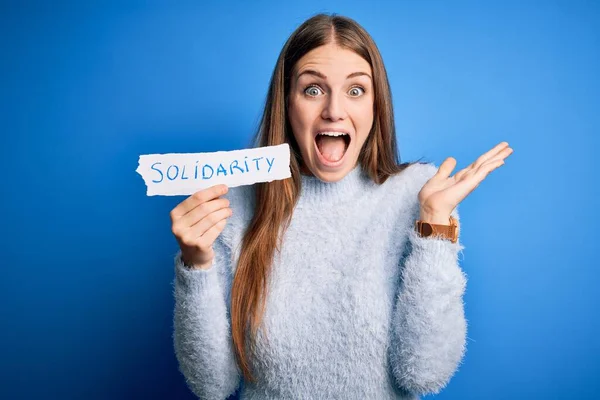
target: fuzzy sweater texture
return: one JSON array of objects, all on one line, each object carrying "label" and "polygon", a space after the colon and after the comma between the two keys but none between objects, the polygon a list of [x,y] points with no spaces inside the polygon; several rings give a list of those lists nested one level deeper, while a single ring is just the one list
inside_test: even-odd
[{"label": "fuzzy sweater texture", "polygon": [[[253,384],[243,379],[235,359],[230,327],[231,284],[239,257],[242,237],[252,217],[254,202],[253,186],[234,187],[226,194],[234,213],[214,245],[215,257],[209,270],[191,270],[183,266],[179,252],[175,258],[174,296],[175,300],[173,341],[179,367],[190,389],[201,399],[225,399],[237,391],[240,399],[416,399],[423,395],[440,392],[455,374],[465,354],[467,325],[464,313],[463,297],[467,279],[458,262],[463,245],[437,237],[421,238],[415,233],[414,224],[420,213],[418,192],[438,169],[432,164],[416,163],[379,185],[372,182],[359,165],[339,182],[326,183],[315,177],[302,176],[302,190],[281,250],[274,258],[263,324],[265,333],[259,330],[255,355],[249,360],[258,383]],[[459,220],[457,207],[451,214]]]}]

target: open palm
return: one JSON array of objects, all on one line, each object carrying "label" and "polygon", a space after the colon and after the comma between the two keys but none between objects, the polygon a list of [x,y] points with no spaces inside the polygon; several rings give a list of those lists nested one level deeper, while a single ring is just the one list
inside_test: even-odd
[{"label": "open palm", "polygon": [[487,176],[492,171],[504,164],[504,160],[514,151],[509,147],[507,142],[501,142],[493,148],[479,157],[471,164],[458,172],[454,176],[450,176],[456,165],[456,160],[452,157],[448,157],[440,166],[437,172],[432,178],[428,180],[419,193],[418,197],[422,210],[431,215],[445,215],[449,216],[456,206],[474,190]]}]

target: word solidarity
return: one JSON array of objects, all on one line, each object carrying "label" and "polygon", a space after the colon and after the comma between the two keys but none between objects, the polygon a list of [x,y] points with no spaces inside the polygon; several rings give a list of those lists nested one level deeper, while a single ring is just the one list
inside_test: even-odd
[{"label": "word solidarity", "polygon": [[[209,164],[199,165],[199,161],[196,161],[193,171],[192,179],[212,179],[216,172],[217,178],[220,174],[226,177],[228,173],[232,175],[235,173],[249,173],[254,171],[260,171],[260,164],[264,157],[253,158],[249,165],[247,156],[243,159],[242,167],[240,167],[240,160],[232,160],[227,169],[221,162],[218,166]],[[181,179],[189,179],[190,177],[186,175],[186,165],[181,166],[176,164],[172,164],[166,167],[166,173],[163,173],[163,163],[159,161],[151,165],[151,169],[157,172],[159,177],[151,182],[158,183],[162,182],[165,177],[170,180]],[[268,166],[267,172],[270,172],[276,159],[274,158],[266,158],[266,162]],[[251,171],[250,167],[255,168]]]},{"label": "word solidarity", "polygon": [[231,187],[283,179],[291,177],[290,164],[290,151],[287,143],[276,146],[271,146],[240,150],[215,152],[211,153],[177,153],[140,155],[136,172],[142,176],[146,185],[148,196],[159,195],[189,195],[204,188],[219,184],[225,184]]}]

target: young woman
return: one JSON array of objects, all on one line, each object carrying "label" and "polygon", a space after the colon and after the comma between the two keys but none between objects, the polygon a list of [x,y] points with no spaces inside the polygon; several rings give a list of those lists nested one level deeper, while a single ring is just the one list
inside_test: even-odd
[{"label": "young woman", "polygon": [[512,151],[504,141],[451,177],[456,161],[450,156],[437,169],[433,164],[398,162],[391,97],[385,68],[375,43],[364,29],[349,18],[319,14],[304,22],[289,38],[280,54],[271,80],[263,117],[255,142],[259,147],[288,143],[292,151],[290,179],[228,189],[221,185],[202,190],[184,200],[171,211],[172,229],[181,249],[175,259],[174,345],[180,368],[191,390],[202,399],[225,399],[239,388],[241,399],[414,399],[425,393],[438,393],[452,378],[465,353],[466,327],[463,304],[466,278],[458,264],[458,252],[464,248],[458,239],[458,204],[493,170],[500,166]]}]

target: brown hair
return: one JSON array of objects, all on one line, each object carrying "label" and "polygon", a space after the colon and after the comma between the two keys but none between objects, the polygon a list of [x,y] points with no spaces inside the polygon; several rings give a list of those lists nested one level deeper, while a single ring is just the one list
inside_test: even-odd
[{"label": "brown hair", "polygon": [[263,115],[253,143],[257,146],[270,146],[288,143],[292,152],[290,160],[291,179],[256,184],[256,200],[253,218],[245,232],[238,264],[232,285],[231,306],[232,335],[236,357],[242,373],[247,380],[254,381],[246,348],[246,336],[248,324],[251,328],[250,343],[252,349],[265,310],[267,285],[275,249],[279,250],[283,233],[289,225],[301,188],[300,166],[302,162],[300,152],[287,117],[287,98],[290,88],[290,82],[296,62],[311,50],[334,41],[337,45],[355,52],[370,64],[373,72],[374,100],[374,123],[359,155],[358,161],[374,182],[380,184],[386,181],[388,177],[405,169],[410,163],[400,164],[396,143],[392,101],[387,74],[380,54],[370,35],[355,21],[346,17],[335,15],[317,14],[304,22],[292,33],[281,51],[271,78]]}]

